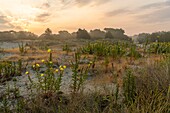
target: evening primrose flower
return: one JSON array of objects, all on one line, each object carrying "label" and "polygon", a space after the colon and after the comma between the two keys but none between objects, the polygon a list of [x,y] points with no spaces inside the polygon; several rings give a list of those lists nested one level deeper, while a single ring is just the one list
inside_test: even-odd
[{"label": "evening primrose flower", "polygon": [[64,69],[62,68],[60,68],[60,71],[64,71]]},{"label": "evening primrose flower", "polygon": [[60,68],[62,68],[61,64],[59,67]]},{"label": "evening primrose flower", "polygon": [[88,63],[92,64],[94,62],[91,61]]},{"label": "evening primrose flower", "polygon": [[31,66],[34,68],[35,68],[35,65]]},{"label": "evening primrose flower", "polygon": [[66,69],[66,66],[64,64],[63,68]]},{"label": "evening primrose flower", "polygon": [[51,53],[51,49],[48,49],[47,52],[50,53]]},{"label": "evening primrose flower", "polygon": [[55,72],[58,72],[60,70],[56,69]]},{"label": "evening primrose flower", "polygon": [[40,67],[40,65],[38,64],[35,65],[38,67]]},{"label": "evening primrose flower", "polygon": [[43,63],[46,61],[44,59],[40,61]]},{"label": "evening primrose flower", "polygon": [[44,76],[44,74],[39,75],[42,76]]},{"label": "evening primrose flower", "polygon": [[30,73],[27,71],[24,73],[27,75]]}]

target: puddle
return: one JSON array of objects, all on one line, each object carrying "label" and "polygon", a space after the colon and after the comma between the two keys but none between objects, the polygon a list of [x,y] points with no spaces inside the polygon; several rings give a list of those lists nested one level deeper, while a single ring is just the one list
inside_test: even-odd
[{"label": "puddle", "polygon": [[12,53],[0,53],[0,59],[2,59],[6,57],[12,56],[14,54]]},{"label": "puddle", "polygon": [[[0,42],[0,48],[7,49],[18,48],[18,44],[20,43],[12,42]],[[25,45],[24,41],[23,44]]]}]

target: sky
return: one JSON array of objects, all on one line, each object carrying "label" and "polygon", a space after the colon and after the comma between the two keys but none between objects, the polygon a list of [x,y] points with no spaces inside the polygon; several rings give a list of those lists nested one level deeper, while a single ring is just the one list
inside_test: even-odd
[{"label": "sky", "polygon": [[0,31],[13,30],[19,31],[21,30],[33,32],[37,34],[42,34],[46,28],[50,28],[54,34],[61,30],[67,30],[70,32],[77,31],[78,28],[84,28],[89,31],[89,30],[98,28],[102,30],[107,27],[108,28],[120,28],[124,29],[127,35],[132,35],[137,34],[143,32],[147,32],[147,33],[159,31],[170,31],[170,0],[0,0]]}]

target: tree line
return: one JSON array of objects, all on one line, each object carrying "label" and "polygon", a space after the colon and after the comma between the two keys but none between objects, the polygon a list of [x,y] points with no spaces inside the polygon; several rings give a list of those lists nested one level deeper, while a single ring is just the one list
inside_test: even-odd
[{"label": "tree line", "polygon": [[48,28],[47,28],[43,34],[39,36],[41,37],[39,38],[48,38],[53,37],[66,38],[70,38],[85,39],[110,39],[125,40],[131,40],[131,38],[126,35],[125,36],[125,31],[122,29],[107,28],[106,27],[103,31],[99,29],[90,30],[90,32],[86,31],[88,30],[82,29],[79,28],[77,32],[69,33],[69,32],[65,30],[57,32],[59,33],[57,34],[52,34],[52,30]]},{"label": "tree line", "polygon": [[137,35],[133,36],[135,40],[139,43],[143,43],[150,42],[150,43],[153,42],[158,42],[156,41],[163,42],[170,42],[170,31],[165,32],[167,31],[159,31],[161,32],[156,32],[149,34],[151,33],[141,33]]},{"label": "tree line", "polygon": [[84,29],[80,29],[80,28],[75,32],[69,33],[68,31],[64,30],[58,32],[58,34],[53,34],[51,29],[49,28],[47,28],[44,33],[39,36],[33,33],[24,31],[17,31],[19,32],[13,31],[14,30],[0,32],[0,40],[11,40],[24,39],[28,39],[45,38],[60,38],[64,39],[69,38],[86,39],[90,39],[94,40],[99,39],[110,39],[121,40],[125,40],[132,41],[133,38],[137,43],[153,42],[157,42],[155,41],[164,42],[170,42],[170,31],[163,31],[151,33],[152,34],[146,33],[141,33],[137,35],[130,37],[126,35],[124,30],[120,28],[121,29],[108,28],[104,28],[104,30],[96,29],[88,31]]},{"label": "tree line", "polygon": [[17,32],[12,30],[8,31],[6,31],[0,32],[0,40],[8,40],[6,41],[10,40],[25,39],[33,39],[38,38],[38,35],[35,34],[30,32],[22,31]]},{"label": "tree line", "polygon": [[45,38],[69,38],[86,39],[109,39],[126,40],[131,40],[131,38],[129,38],[126,34],[125,36],[125,31],[122,29],[106,28],[103,30],[98,29],[90,30],[88,33],[88,31],[84,29],[80,29],[80,27],[76,32],[70,33],[68,31],[64,30],[58,32],[58,34],[53,34],[51,29],[49,28],[47,28],[44,33],[39,36],[38,36],[35,34],[30,32],[22,31],[17,32],[12,30],[10,31],[6,31],[0,32],[0,40],[20,39],[28,39]]}]

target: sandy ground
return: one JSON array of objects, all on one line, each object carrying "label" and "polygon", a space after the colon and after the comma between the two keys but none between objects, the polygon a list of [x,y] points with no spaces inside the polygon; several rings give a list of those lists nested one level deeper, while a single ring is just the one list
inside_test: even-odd
[{"label": "sandy ground", "polygon": [[[30,75],[33,81],[37,82],[36,74],[32,71],[30,67],[34,62],[39,63],[41,63],[41,60],[44,59],[48,59],[49,55],[46,51],[42,50],[40,50],[37,48],[34,50],[28,49],[27,53],[25,53],[22,57],[20,54],[18,47],[18,43],[14,43],[10,42],[10,43],[5,42],[0,45],[0,47],[4,49],[4,52],[2,53],[1,54],[0,60],[12,60],[14,61],[18,59],[22,59],[24,61],[29,61],[29,64],[27,70],[28,71],[30,72]],[[65,93],[70,93],[71,91],[70,87],[71,83],[72,75],[72,71],[69,67],[69,65],[68,60],[69,62],[72,58],[73,60],[73,52],[71,52],[68,54],[65,53],[67,52],[60,51],[62,50],[54,47],[58,47],[57,46],[53,46],[54,48],[52,48],[53,52],[53,57],[54,61],[56,61],[61,65],[67,65],[68,67],[65,71],[65,72],[62,78],[62,83],[61,90]],[[14,87],[14,83],[20,90],[21,97],[22,96],[27,97],[30,91],[29,89],[30,83],[27,76],[24,71],[22,76],[13,77],[18,81],[8,81],[2,84],[1,82],[0,85],[0,93],[1,95],[6,91],[7,87]],[[107,79],[110,79],[108,78],[107,77],[106,81],[100,84],[100,86],[98,82],[104,80],[103,78],[99,78],[102,80],[93,80],[96,82],[92,82],[92,78],[91,77],[89,73],[89,76],[87,80],[85,82],[83,88],[85,92],[89,92],[97,90],[103,90],[112,87],[113,90],[115,86],[112,82],[107,83]],[[83,62],[89,62],[88,59]],[[109,85],[106,85],[107,84]]]}]

